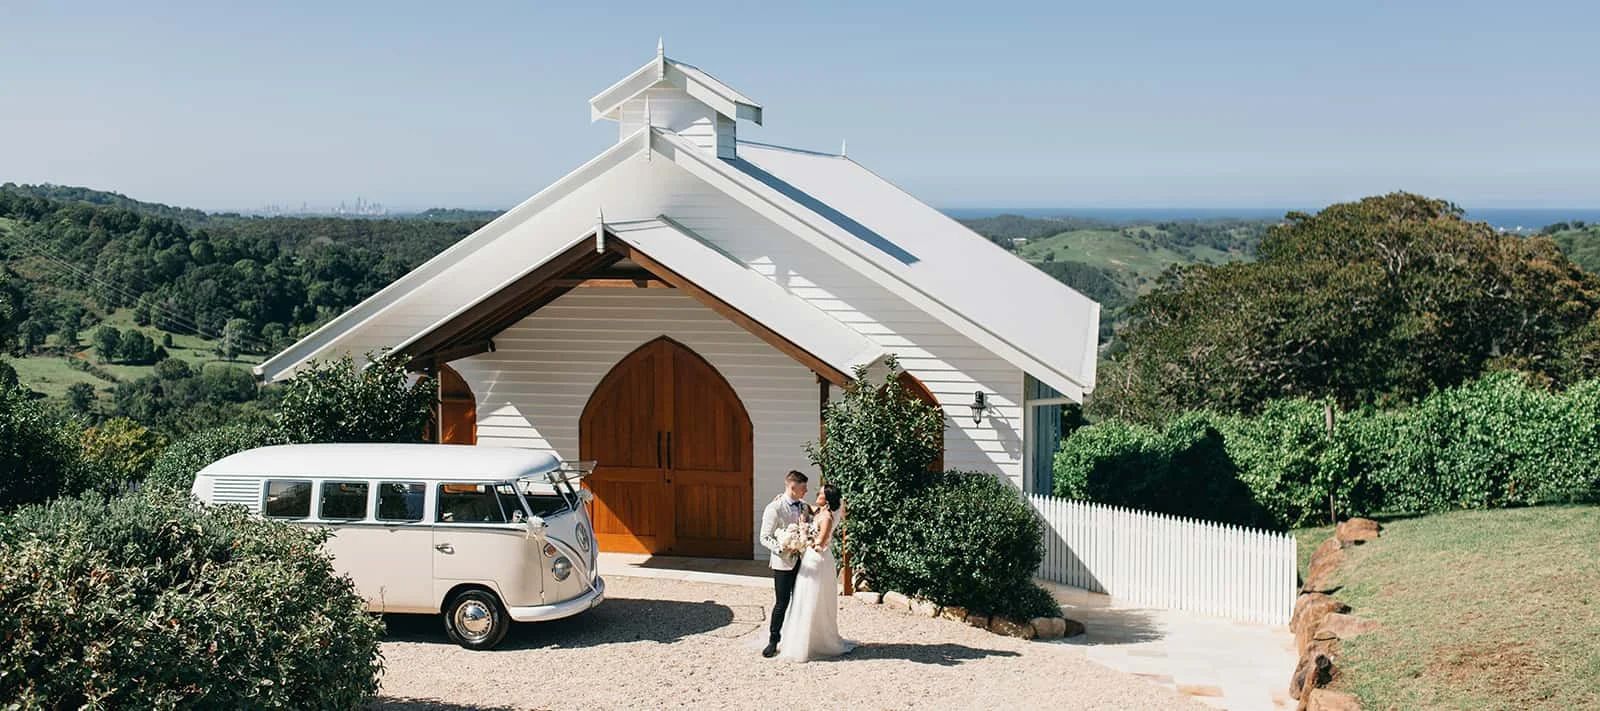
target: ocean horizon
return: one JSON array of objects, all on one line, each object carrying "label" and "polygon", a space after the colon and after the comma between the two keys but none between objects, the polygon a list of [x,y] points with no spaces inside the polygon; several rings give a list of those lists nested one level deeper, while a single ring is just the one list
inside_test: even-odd
[{"label": "ocean horizon", "polygon": [[[1103,208],[1081,207],[1065,208],[971,207],[967,208],[940,208],[941,212],[958,219],[970,219],[1009,214],[1035,218],[1075,218],[1097,220],[1119,224],[1176,221],[1232,219],[1261,220],[1280,219],[1289,211],[1314,212],[1322,208],[1180,208]],[[1578,220],[1587,223],[1600,223],[1600,208],[1468,208],[1465,213],[1468,219],[1485,222],[1499,229],[1535,231],[1549,224]]]}]

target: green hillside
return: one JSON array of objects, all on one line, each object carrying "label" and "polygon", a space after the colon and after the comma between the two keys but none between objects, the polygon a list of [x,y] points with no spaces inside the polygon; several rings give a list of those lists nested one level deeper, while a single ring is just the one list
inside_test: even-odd
[{"label": "green hillside", "polygon": [[1566,255],[1584,269],[1594,273],[1600,273],[1600,225],[1592,225],[1559,223],[1546,232],[1558,245]]}]

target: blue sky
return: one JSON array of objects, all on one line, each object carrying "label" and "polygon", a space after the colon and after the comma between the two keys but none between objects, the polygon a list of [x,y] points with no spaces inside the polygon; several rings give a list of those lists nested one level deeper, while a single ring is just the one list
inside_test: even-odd
[{"label": "blue sky", "polygon": [[138,198],[211,209],[250,208],[270,203],[327,205],[359,195],[397,207],[508,207],[580,164],[615,139],[615,124],[589,122],[586,99],[647,60],[662,35],[669,55],[703,67],[765,105],[766,127],[741,126],[741,137],[830,151],[848,138],[850,155],[936,206],[1187,207],[1313,206],[1402,188],[1476,207],[1600,207],[1600,4],[1588,2],[1289,2],[777,3],[586,3],[581,9],[544,3],[165,3],[160,10],[119,3],[8,0],[0,11],[0,181],[51,182],[117,190]]}]

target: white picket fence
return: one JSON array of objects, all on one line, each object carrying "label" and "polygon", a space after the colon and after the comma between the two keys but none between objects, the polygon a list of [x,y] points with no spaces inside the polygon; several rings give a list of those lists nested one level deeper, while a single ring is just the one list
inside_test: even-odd
[{"label": "white picket fence", "polygon": [[1045,556],[1038,575],[1046,580],[1107,594],[1118,602],[1164,609],[1189,611],[1231,619],[1279,625],[1288,623],[1296,591],[1297,544],[1292,535],[1032,494],[1029,501],[1045,523]]}]

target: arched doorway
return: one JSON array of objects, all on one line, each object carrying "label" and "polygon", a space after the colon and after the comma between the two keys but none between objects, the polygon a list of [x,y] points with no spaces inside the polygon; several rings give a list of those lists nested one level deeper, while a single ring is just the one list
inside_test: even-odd
[{"label": "arched doorway", "polygon": [[427,439],[446,444],[476,444],[476,406],[474,394],[464,379],[451,366],[440,364],[437,374],[438,401]]},{"label": "arched doorway", "polygon": [[619,361],[594,389],[580,418],[580,457],[598,462],[587,482],[595,497],[591,513],[601,550],[699,556],[747,557],[751,554],[753,453],[753,429],[747,412],[731,386],[709,363],[684,345],[663,336],[640,347]]}]

